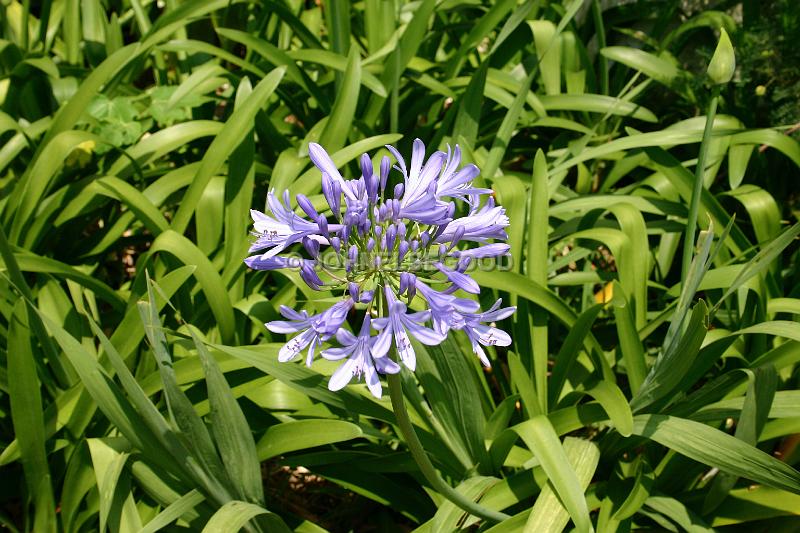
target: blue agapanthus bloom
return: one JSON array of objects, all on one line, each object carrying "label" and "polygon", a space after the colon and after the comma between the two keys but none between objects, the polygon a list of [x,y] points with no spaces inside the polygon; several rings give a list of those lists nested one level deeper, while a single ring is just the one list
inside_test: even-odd
[{"label": "blue agapanthus bloom", "polygon": [[[361,177],[346,181],[322,146],[311,142],[308,155],[321,173],[322,191],[327,207],[320,212],[304,194],[295,195],[303,217],[291,207],[288,190],[280,199],[271,191],[266,199],[271,216],[252,209],[255,239],[245,263],[256,270],[295,269],[310,288],[341,293],[341,299],[317,316],[282,306],[281,313],[286,319],[265,324],[270,331],[292,336],[279,353],[279,361],[290,361],[307,349],[306,363],[310,366],[320,345],[336,339],[340,346],[323,350],[321,356],[330,360],[345,360],[329,381],[330,390],[340,390],[354,378],[364,376],[369,390],[378,398],[382,393],[378,373],[395,374],[401,369],[388,355],[393,344],[401,362],[413,372],[417,358],[410,337],[428,346],[441,343],[451,330],[464,330],[481,362],[488,367],[490,362],[481,346],[508,346],[512,338],[493,324],[515,312],[513,307],[501,308],[500,299],[488,311],[481,311],[478,302],[454,293],[478,294],[481,289],[468,273],[472,263],[509,254],[505,232],[509,222],[504,209],[495,204],[491,190],[472,186],[480,170],[473,164],[461,166],[461,149],[434,152],[426,160],[424,143],[416,138],[409,167],[395,147],[386,146],[397,162],[394,168],[388,156],[383,157],[378,171],[365,153],[360,160]],[[365,312],[357,336],[347,328],[347,318],[356,310]],[[390,186],[392,167],[402,175],[395,186]]]}]

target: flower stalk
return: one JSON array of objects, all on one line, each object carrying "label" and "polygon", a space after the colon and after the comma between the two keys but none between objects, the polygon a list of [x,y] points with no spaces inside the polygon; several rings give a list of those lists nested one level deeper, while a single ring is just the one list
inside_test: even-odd
[{"label": "flower stalk", "polygon": [[713,125],[716,114],[720,92],[720,86],[716,84],[712,90],[712,96],[709,105],[695,172],[693,188],[685,232],[682,262],[681,279],[685,280],[689,270],[694,252],[696,231],[699,209],[704,183],[704,174],[712,133]]},{"label": "flower stalk", "polygon": [[479,518],[492,522],[501,522],[511,517],[507,514],[489,509],[467,498],[443,480],[429,458],[418,437],[409,416],[405,403],[400,374],[387,374],[389,393],[393,409],[401,435],[421,472],[433,489],[463,510]]},{"label": "flower stalk", "polygon": [[[383,393],[379,375],[385,375],[399,430],[420,470],[433,489],[463,510],[488,522],[501,522],[510,516],[486,508],[467,498],[442,479],[421,444],[406,409],[400,377],[401,365],[414,372],[417,360],[411,338],[427,345],[438,345],[454,330],[464,331],[483,366],[491,366],[483,346],[509,346],[512,338],[495,324],[514,313],[516,307],[501,307],[501,299],[484,311],[475,299],[455,295],[460,291],[468,295],[480,294],[480,287],[467,271],[472,262],[508,255],[506,227],[510,224],[503,208],[496,204],[491,190],[472,185],[480,170],[474,165],[461,165],[461,150],[436,151],[426,159],[424,144],[417,138],[409,166],[394,146],[386,146],[396,161],[393,168],[389,157],[383,157],[377,172],[368,154],[360,159],[361,177],[346,181],[324,148],[312,142],[308,154],[321,173],[321,188],[328,207],[319,212],[308,198],[298,193],[295,200],[304,217],[291,207],[288,191],[281,198],[270,192],[267,199],[270,214],[252,210],[255,239],[245,263],[255,270],[298,269],[302,279],[311,289],[341,292],[341,299],[316,316],[281,305],[282,319],[265,324],[271,332],[291,336],[278,353],[279,362],[291,361],[307,348],[306,364],[310,367],[319,348],[334,338],[339,343],[320,352],[325,359],[343,362],[329,379],[328,388],[336,392],[355,379],[364,379],[370,392],[379,399]],[[390,185],[390,169],[398,171],[402,180]],[[292,247],[299,248],[303,256],[284,254]],[[325,262],[324,251],[334,260]],[[411,304],[424,310],[412,311]]]},{"label": "flower stalk", "polygon": [[681,279],[685,280],[690,268],[693,255],[697,222],[700,202],[704,183],[704,175],[709,147],[721,89],[722,85],[727,84],[733,78],[736,63],[734,49],[725,29],[721,28],[719,41],[714,54],[707,68],[707,74],[713,85],[711,98],[706,116],[706,121],[700,147],[697,164],[695,170],[695,179],[686,226],[682,262]]}]

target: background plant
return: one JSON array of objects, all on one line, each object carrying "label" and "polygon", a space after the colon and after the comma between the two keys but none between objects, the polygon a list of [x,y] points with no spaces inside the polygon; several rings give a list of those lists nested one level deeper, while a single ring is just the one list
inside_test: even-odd
[{"label": "background plant", "polygon": [[[236,530],[242,524],[253,530],[453,530],[477,523],[427,488],[400,437],[387,399],[375,401],[362,385],[332,394],[325,385],[334,365],[311,369],[276,363],[283,339],[264,330],[281,304],[313,310],[330,295],[313,293],[293,273],[253,273],[245,269],[250,207],[262,208],[267,190],[291,188],[322,206],[318,177],[306,156],[309,141],[322,143],[349,176],[357,172],[357,157],[393,142],[406,154],[415,136],[432,146],[458,143],[509,212],[514,271],[477,273],[483,306],[501,296],[519,307],[509,323],[513,346],[490,354],[492,372],[481,371],[465,339],[457,336],[439,348],[418,348],[418,372],[401,377],[413,422],[436,468],[464,495],[513,518],[475,526],[487,531],[586,529],[796,529],[798,404],[796,364],[800,358],[796,207],[799,148],[788,96],[797,82],[789,31],[797,25],[791,3],[717,2],[703,12],[684,2],[383,2],[285,2],[57,0],[3,3],[0,78],[0,249],[2,253],[0,370],[1,520],[11,530]],[[704,73],[722,26],[731,34],[740,68],[723,90],[710,138],[698,219],[702,230],[689,274],[681,279],[681,244],[711,89]],[[759,61],[759,50],[774,50],[773,61]]]}]

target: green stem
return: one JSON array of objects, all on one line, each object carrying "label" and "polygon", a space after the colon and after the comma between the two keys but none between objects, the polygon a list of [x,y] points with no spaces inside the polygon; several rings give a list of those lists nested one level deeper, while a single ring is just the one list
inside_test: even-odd
[{"label": "green stem", "polygon": [[430,483],[431,487],[457,506],[467,512],[475,516],[491,522],[501,522],[511,517],[504,513],[490,510],[468,499],[444,481],[436,470],[424,449],[414,429],[406,408],[402,388],[400,374],[389,374],[387,378],[391,401],[400,432],[421,472]]},{"label": "green stem", "polygon": [[[26,55],[29,51],[29,22],[28,24],[30,9],[30,0],[23,0],[23,8],[21,22],[21,48],[25,51]],[[40,22],[45,25],[46,21],[45,21]]]},{"label": "green stem", "polygon": [[[606,45],[606,38],[602,10],[599,0],[594,0],[591,7],[597,39],[598,50],[602,50]],[[608,60],[602,54],[598,54],[598,65],[600,77],[600,94],[608,94],[609,88]]]},{"label": "green stem", "polygon": [[698,215],[704,180],[703,178],[713,125],[716,113],[720,90],[720,85],[714,87],[709,107],[695,171],[695,181],[690,203],[690,207],[685,232],[681,276],[682,282],[686,279],[692,260],[695,244],[695,237]]},{"label": "green stem", "polygon": [[390,132],[397,132],[399,127],[399,89],[400,67],[400,57],[399,53],[393,54],[394,68],[393,72],[394,76],[390,102]]}]

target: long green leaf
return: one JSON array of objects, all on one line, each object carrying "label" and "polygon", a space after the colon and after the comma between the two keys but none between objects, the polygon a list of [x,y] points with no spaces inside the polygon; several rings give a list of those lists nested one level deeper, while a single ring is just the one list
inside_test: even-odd
[{"label": "long green leaf", "polygon": [[8,388],[14,432],[21,451],[21,457],[29,496],[33,501],[35,511],[32,523],[35,531],[54,532],[57,528],[52,481],[45,448],[45,433],[41,391],[32,341],[32,333],[28,325],[28,315],[27,306],[20,298],[15,306],[9,329],[8,344],[8,374],[14,378],[8,381]]},{"label": "long green leaf", "polygon": [[[592,454],[586,449],[572,455],[571,459],[559,440],[552,425],[546,417],[539,415],[512,428],[525,442],[540,462],[556,495],[574,522],[578,530],[584,532],[593,531],[584,492],[599,458],[597,453]],[[572,460],[582,457],[578,465],[588,465],[587,471],[591,470],[586,479],[586,473],[582,467],[581,480],[578,476]],[[591,444],[590,448],[597,450]]]},{"label": "long green leaf", "polygon": [[217,448],[230,478],[236,480],[234,486],[242,498],[253,503],[262,504],[264,500],[260,465],[257,454],[256,447],[248,422],[234,397],[228,384],[213,357],[193,329],[188,329],[203,365],[211,408],[211,428]]},{"label": "long green leaf", "polygon": [[[523,530],[526,533],[550,532],[555,533],[563,531],[571,515],[578,531],[593,531],[592,524],[576,518],[558,487],[559,483],[548,476],[548,482],[536,500]],[[578,487],[581,492],[588,486],[595,472],[600,456],[600,452],[596,445],[588,441],[567,436],[563,444],[565,458],[569,461],[569,466],[574,470]]]},{"label": "long green leaf", "polygon": [[258,456],[261,461],[290,452],[350,440],[362,436],[362,431],[360,427],[349,422],[334,420],[300,420],[278,424],[270,427],[258,443]]},{"label": "long green leaf", "polygon": [[251,503],[233,500],[227,503],[218,510],[211,518],[203,529],[203,533],[238,533],[250,520],[262,515],[268,515],[270,528],[269,531],[274,531],[280,533],[288,533],[291,531],[280,518],[262,507]]},{"label": "long green leaf", "polygon": [[800,472],[785,463],[754,447],[732,436],[700,423],[680,418],[664,415],[636,415],[634,419],[633,433],[655,441],[694,460],[729,473],[800,495]]},{"label": "long green leaf", "polygon": [[279,85],[285,72],[285,67],[278,67],[272,71],[257,84],[247,101],[233,113],[206,152],[196,176],[183,197],[180,205],[171,225],[176,232],[183,233],[186,229],[201,197],[203,191],[215,173],[221,169],[228,157],[248,132],[256,114],[265,104],[267,100]]}]

